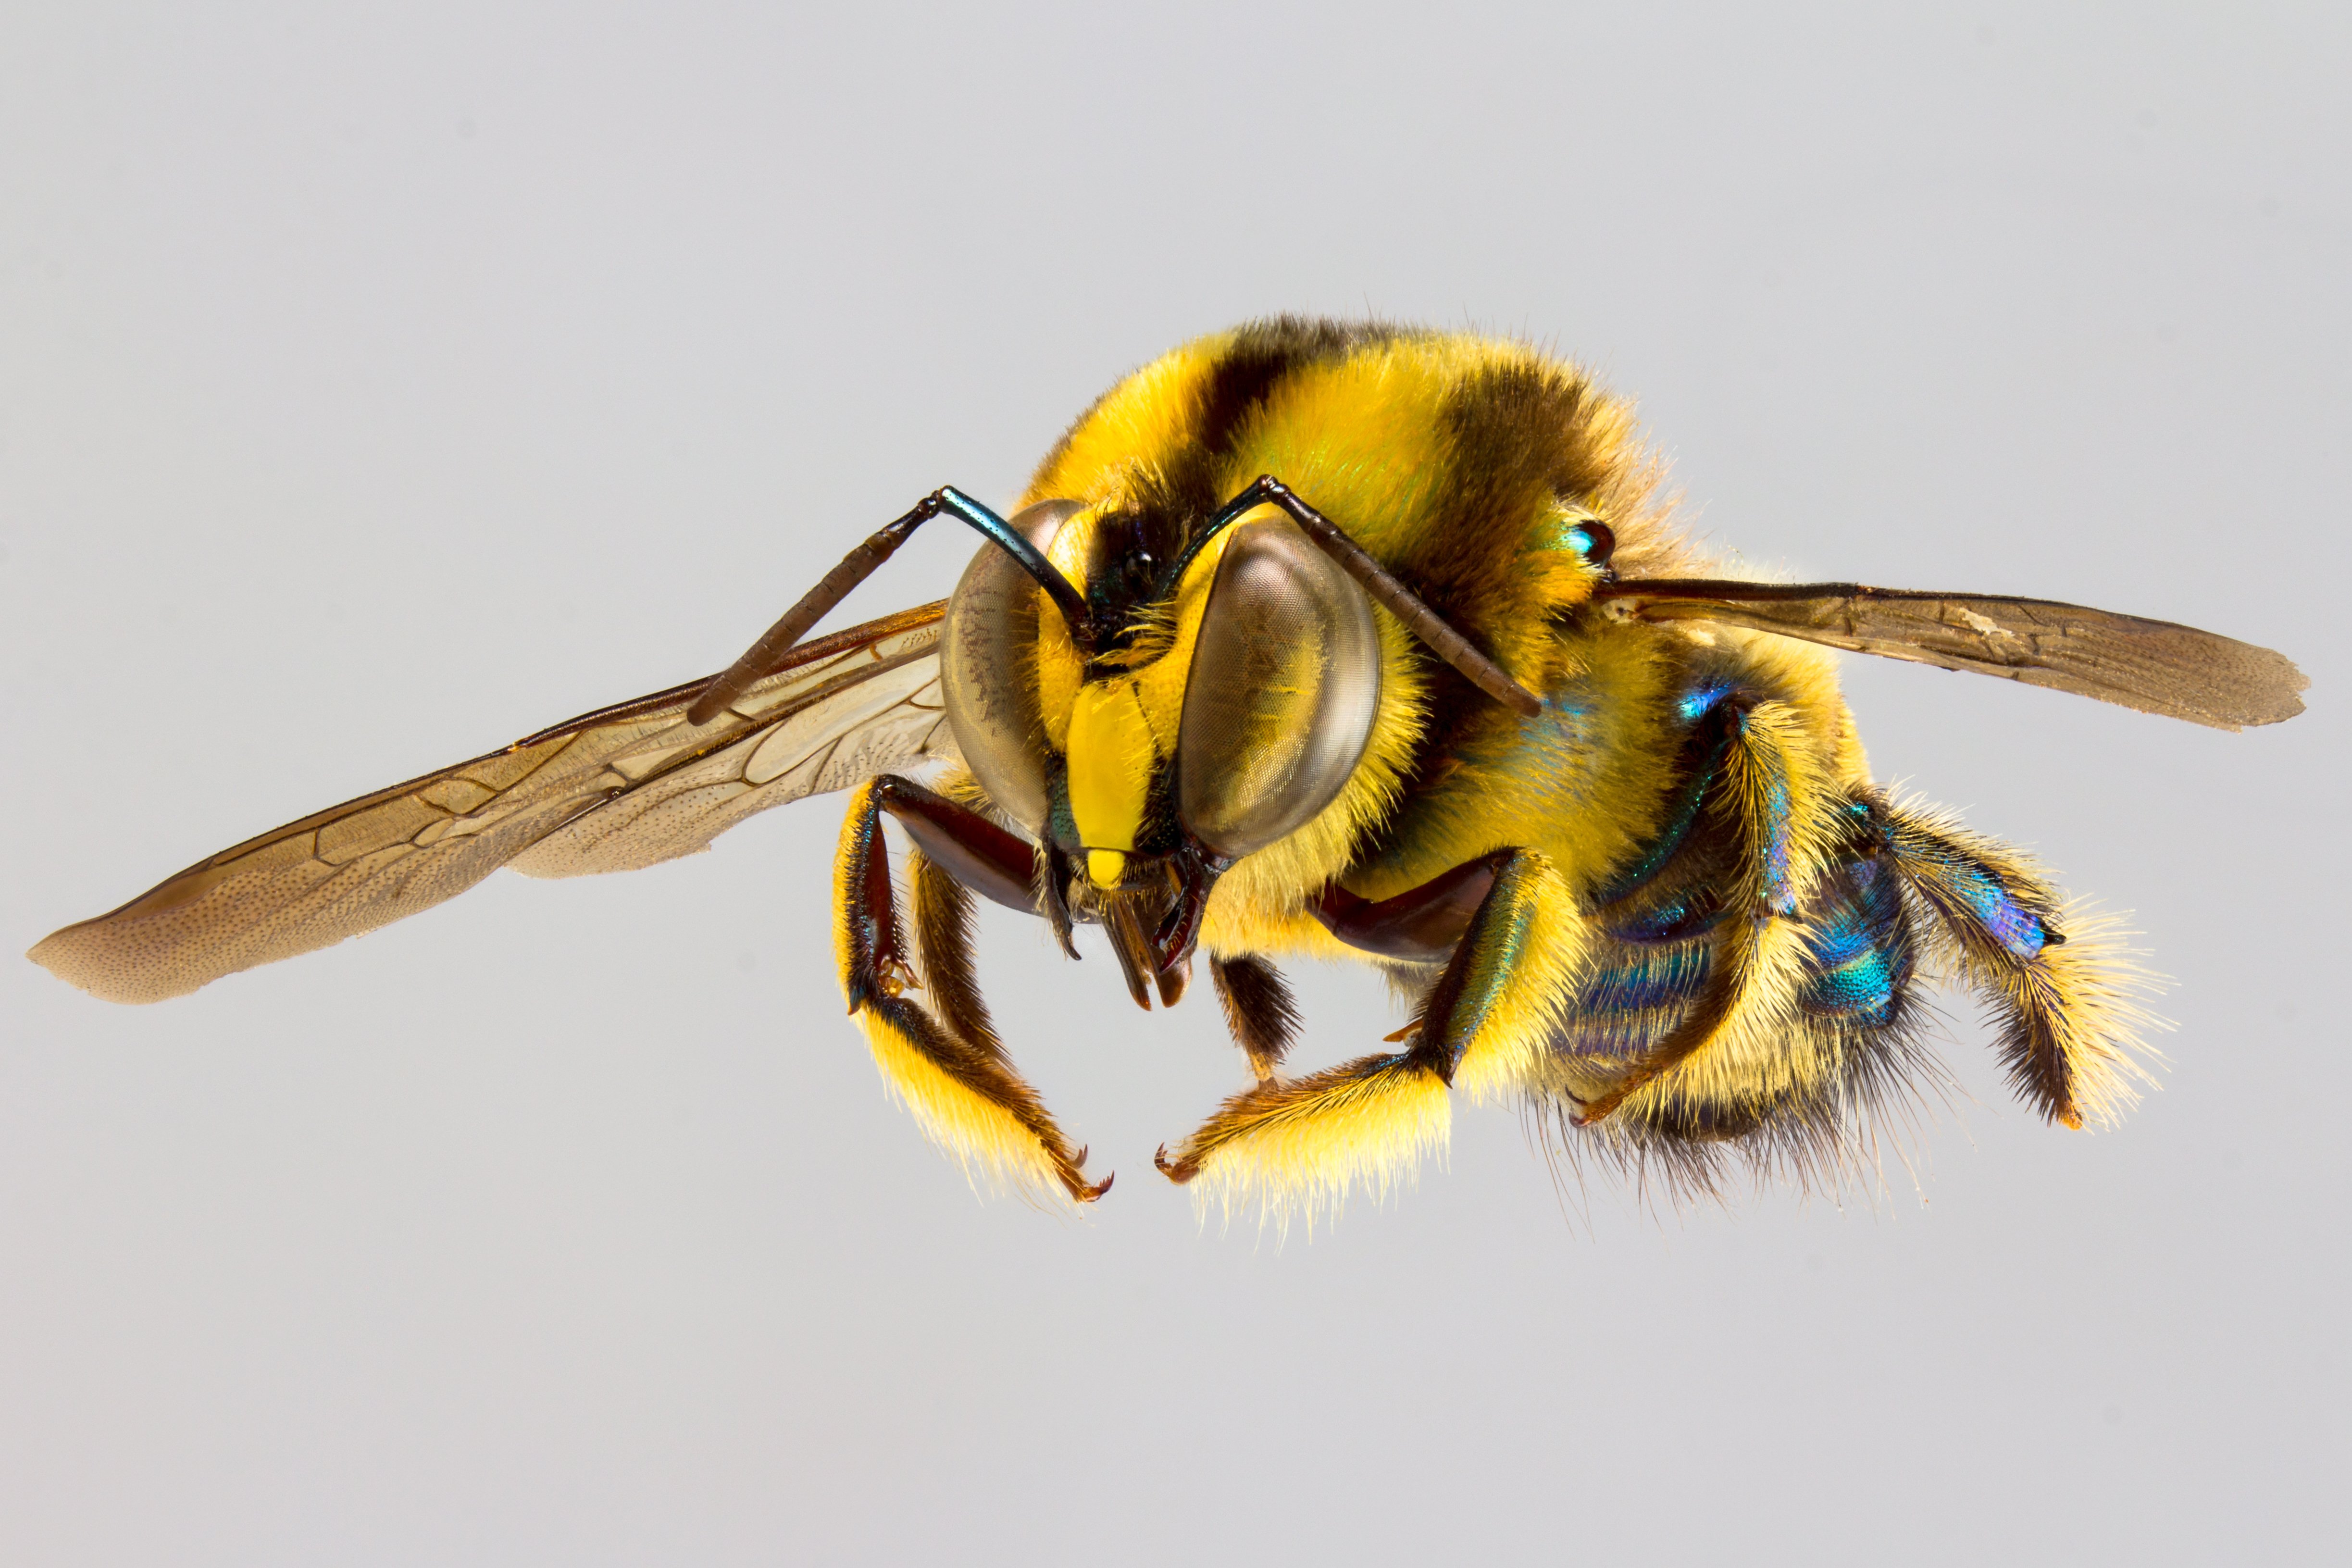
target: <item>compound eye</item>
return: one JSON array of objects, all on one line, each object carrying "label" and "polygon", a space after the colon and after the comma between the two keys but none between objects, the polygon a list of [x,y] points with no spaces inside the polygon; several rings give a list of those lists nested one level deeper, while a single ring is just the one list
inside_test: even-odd
[{"label": "compound eye", "polygon": [[1179,814],[1192,835],[1222,855],[1235,858],[1274,843],[1307,824],[1335,799],[1362,757],[1379,709],[1381,680],[1379,635],[1363,591],[1286,518],[1238,526],[1220,562],[1195,644],[1180,726],[1177,762]]},{"label": "compound eye", "polygon": [[[987,796],[1034,837],[1041,838],[1049,810],[1046,774],[1048,750],[1040,706],[1036,653],[1040,589],[1004,550],[991,542],[982,547],[950,595],[940,644],[940,666],[947,717],[963,759]],[[1058,500],[1037,502],[1010,518],[1012,524],[1043,552],[1065,521],[1084,508],[1080,501]]]}]

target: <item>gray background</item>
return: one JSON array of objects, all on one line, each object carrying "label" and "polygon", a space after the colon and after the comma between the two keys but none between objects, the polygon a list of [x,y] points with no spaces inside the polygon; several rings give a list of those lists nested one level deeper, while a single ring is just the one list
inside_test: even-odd
[{"label": "gray background", "polygon": [[[602,882],[494,881],[412,923],[150,1010],[99,1005],[20,962],[0,966],[0,1560],[27,1563],[1601,1562],[2338,1561],[2346,1458],[2344,1031],[2338,1018],[2344,496],[2352,486],[2346,26],[2341,7],[1564,12],[1563,8],[1055,10],[785,16],[772,9],[17,5],[0,15],[0,927],[12,952],[244,835],[582,710],[717,668],[852,540],[942,480],[1005,498],[1066,419],[1120,373],[1189,335],[1278,308],[1360,312],[1533,335],[1637,395],[1705,529],[1760,563],[1895,584],[2033,593],[2190,622],[2287,648],[2315,678],[2312,715],[2236,737],[1999,683],[1857,661],[1848,682],[1877,767],[2044,853],[2074,888],[2132,910],[2172,989],[2166,1088],[2116,1135],[2046,1131],[2003,1093],[1965,1001],[1948,1053],[1966,1093],[1870,1191],[1662,1212],[1606,1182],[1564,1194],[1511,1114],[1463,1111],[1447,1171],[1307,1245],[1205,1231],[1149,1161],[1242,1078],[1212,1007],[1137,1016],[1104,960],[1070,967],[1011,916],[985,931],[991,993],[1022,1059],[1118,1187],[1084,1221],[979,1202],[887,1100],[838,1000],[824,941],[833,803],[774,813],[693,861]],[[1368,975],[1306,973],[1314,1062],[1358,1054],[1395,1022]],[[847,606],[872,614],[943,593],[971,545],[940,533]]]}]

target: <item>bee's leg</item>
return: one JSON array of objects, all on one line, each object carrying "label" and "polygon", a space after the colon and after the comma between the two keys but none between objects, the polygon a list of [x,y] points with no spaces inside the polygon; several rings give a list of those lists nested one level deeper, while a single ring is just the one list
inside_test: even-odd
[{"label": "bee's leg", "polygon": [[1908,894],[1934,918],[1925,923],[1940,936],[1961,977],[1991,1000],[1999,1032],[1998,1048],[2012,1088],[2047,1119],[2079,1128],[2086,1118],[2107,1121],[2137,1100],[2129,1079],[2144,1075],[2130,1055],[2139,1045],[2134,1026],[2146,1021],[2132,1001],[2136,976],[2126,958],[2094,928],[2063,933],[2054,923],[2062,899],[2027,858],[2012,848],[1922,811],[1873,796],[1852,801],[1847,810],[1878,842]]},{"label": "bee's leg", "polygon": [[[1785,1060],[1810,952],[1806,929],[1796,917],[1800,902],[1837,853],[1848,832],[1828,761],[1806,744],[1802,719],[1787,704],[1735,694],[1722,705],[1729,738],[1701,806],[1719,828],[1727,828],[1737,847],[1736,873],[1720,889],[1724,906],[1731,911],[1717,935],[1706,984],[1680,1022],[1604,1092],[1583,1102],[1575,1122],[1588,1126],[1611,1115],[1630,1098],[1709,1048],[1730,1048],[1745,1058]],[[1658,1085],[1660,1093],[1674,1093],[1672,1082]]]},{"label": "bee's leg", "polygon": [[1310,912],[1337,938],[1350,946],[1382,957],[1431,963],[1450,956],[1491,890],[1496,875],[1512,852],[1504,851],[1457,866],[1418,887],[1378,903],[1364,900],[1334,884],[1327,888]]},{"label": "bee's leg", "polygon": [[1278,972],[1260,959],[1245,955],[1231,958],[1211,957],[1211,973],[1229,1029],[1246,1055],[1255,1075],[1261,1084],[1271,1081],[1296,1033],[1300,1019],[1292,998]]},{"label": "bee's leg", "polygon": [[936,792],[896,775],[881,775],[870,786],[875,805],[894,816],[926,858],[962,886],[1015,911],[1036,915],[1035,890],[1037,854],[1026,842],[981,815]]},{"label": "bee's leg", "polygon": [[1491,880],[1402,1052],[1369,1058],[1290,1081],[1263,1083],[1228,1100],[1171,1158],[1163,1150],[1159,1168],[1178,1183],[1202,1178],[1229,1203],[1255,1195],[1272,1205],[1337,1203],[1359,1178],[1377,1194],[1409,1174],[1424,1151],[1442,1146],[1450,1132],[1449,1087],[1459,1084],[1483,1096],[1524,1088],[1571,994],[1585,927],[1564,881],[1541,855],[1522,848],[1490,857]]},{"label": "bee's leg", "polygon": [[919,848],[908,857],[907,871],[917,963],[930,1005],[939,1021],[957,1038],[1001,1058],[1003,1047],[977,984],[972,963],[972,897],[970,889]]},{"label": "bee's leg", "polygon": [[[1026,891],[1028,847],[987,820],[903,779],[884,775],[864,785],[852,798],[836,861],[836,955],[850,1010],[864,1028],[878,1068],[933,1140],[963,1161],[1032,1186],[1056,1186],[1082,1203],[1098,1197],[1110,1183],[1088,1184],[1080,1173],[1085,1151],[1072,1150],[1032,1088],[1013,1069],[977,1002],[958,920],[948,918],[933,879],[942,868],[983,891],[1013,885]],[[935,944],[922,953],[932,980],[947,992],[945,1024],[902,994],[916,983],[894,895],[880,816],[887,808],[909,827],[929,869],[918,873],[918,932]],[[1008,842],[1024,858],[1016,879]]]}]

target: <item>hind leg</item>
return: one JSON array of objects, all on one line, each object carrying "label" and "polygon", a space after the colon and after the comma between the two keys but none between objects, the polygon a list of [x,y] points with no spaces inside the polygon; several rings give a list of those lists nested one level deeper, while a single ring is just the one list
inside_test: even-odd
[{"label": "hind leg", "polygon": [[1912,805],[1871,797],[1853,803],[1856,817],[1878,840],[1907,892],[1932,918],[1923,923],[1939,935],[1961,978],[1988,997],[1994,1010],[1999,1051],[2012,1089],[2042,1115],[2071,1128],[2112,1120],[2137,1099],[2130,1079],[2147,1076],[2131,1057],[2141,1047],[2135,1027],[2146,1020],[2133,1001],[2137,978],[2121,953],[2090,931],[2063,933],[2056,924],[2062,899],[2027,858],[2015,850]]}]

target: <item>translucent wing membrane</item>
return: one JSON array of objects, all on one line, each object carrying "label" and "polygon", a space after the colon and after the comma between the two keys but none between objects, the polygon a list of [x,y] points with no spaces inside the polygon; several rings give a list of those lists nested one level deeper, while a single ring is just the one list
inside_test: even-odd
[{"label": "translucent wing membrane", "polygon": [[809,795],[845,788],[888,768],[954,751],[940,701],[936,650],[944,605],[936,603],[813,641],[795,650],[787,668],[753,684],[705,724],[688,723],[685,712],[709,682],[692,682],[556,725],[506,748],[319,813],[215,855],[110,913],[54,932],[28,955],[67,981],[106,1000],[143,1004],[185,994],[227,973],[331,945],[448,900],[505,864],[533,876],[559,877],[632,869],[697,851],[748,815]]},{"label": "translucent wing membrane", "polygon": [[1601,590],[1610,613],[1641,620],[1697,619],[1796,637],[1841,648],[1998,676],[2225,730],[2279,721],[2299,713],[2307,679],[2292,662],[2275,652],[2190,627],[2053,602],[1998,595],[1971,595],[1887,590],[1851,584],[1776,584],[1706,580],[1628,580]]}]

